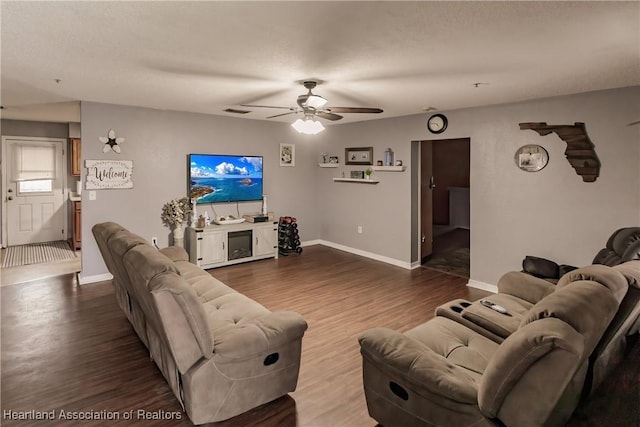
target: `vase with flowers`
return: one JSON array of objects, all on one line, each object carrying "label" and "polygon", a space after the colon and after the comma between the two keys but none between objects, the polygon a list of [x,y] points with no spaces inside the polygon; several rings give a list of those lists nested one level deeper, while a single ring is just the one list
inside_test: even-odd
[{"label": "vase with flowers", "polygon": [[164,204],[161,217],[163,224],[172,229],[173,235],[173,244],[177,246],[182,246],[184,237],[184,223],[192,212],[191,205],[188,198],[184,197],[174,199]]}]

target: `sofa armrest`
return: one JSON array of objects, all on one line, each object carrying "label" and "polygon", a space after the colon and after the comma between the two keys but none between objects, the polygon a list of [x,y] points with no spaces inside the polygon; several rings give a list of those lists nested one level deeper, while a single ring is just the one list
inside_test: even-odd
[{"label": "sofa armrest", "polygon": [[529,302],[535,304],[543,298],[553,292],[555,288],[554,284],[546,280],[532,276],[524,272],[512,271],[504,274],[499,280],[497,285],[499,293],[508,294],[519,298]]},{"label": "sofa armrest", "polygon": [[400,333],[386,328],[373,328],[363,333],[359,338],[362,355],[387,372],[391,371],[402,377],[406,381],[419,389],[426,389],[430,392],[451,400],[462,403],[477,404],[477,385],[474,379],[461,368],[451,363],[421,343]]},{"label": "sofa armrest", "polygon": [[278,348],[285,344],[302,338],[307,328],[307,323],[300,314],[290,311],[277,311],[227,329],[222,332],[214,333],[214,357],[237,361],[252,358],[259,354],[269,352]]},{"label": "sofa armrest", "polygon": [[160,252],[169,258],[172,262],[183,261],[189,261],[189,256],[185,249],[181,247],[177,246],[171,246],[160,249]]}]

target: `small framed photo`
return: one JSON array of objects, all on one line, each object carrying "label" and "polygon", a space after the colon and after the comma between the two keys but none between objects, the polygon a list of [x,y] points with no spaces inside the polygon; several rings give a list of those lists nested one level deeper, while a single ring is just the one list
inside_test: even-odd
[{"label": "small framed photo", "polygon": [[295,144],[281,143],[280,142],[279,151],[280,166],[291,167],[295,166]]},{"label": "small framed photo", "polygon": [[345,148],[345,165],[373,165],[373,147],[358,147],[354,148]]}]

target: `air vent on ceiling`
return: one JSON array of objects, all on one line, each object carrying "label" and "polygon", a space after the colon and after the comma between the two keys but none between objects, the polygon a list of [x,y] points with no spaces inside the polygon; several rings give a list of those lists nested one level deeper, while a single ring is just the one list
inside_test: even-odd
[{"label": "air vent on ceiling", "polygon": [[225,109],[224,112],[232,113],[237,114],[246,114],[252,112],[247,110],[242,110],[230,108],[227,109]]}]

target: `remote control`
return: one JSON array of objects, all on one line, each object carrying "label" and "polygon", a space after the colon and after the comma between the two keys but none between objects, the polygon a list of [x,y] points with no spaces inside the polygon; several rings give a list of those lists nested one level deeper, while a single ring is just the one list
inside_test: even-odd
[{"label": "remote control", "polygon": [[508,312],[505,308],[501,306],[486,300],[480,300],[481,304],[493,310],[502,314],[507,314]]}]

